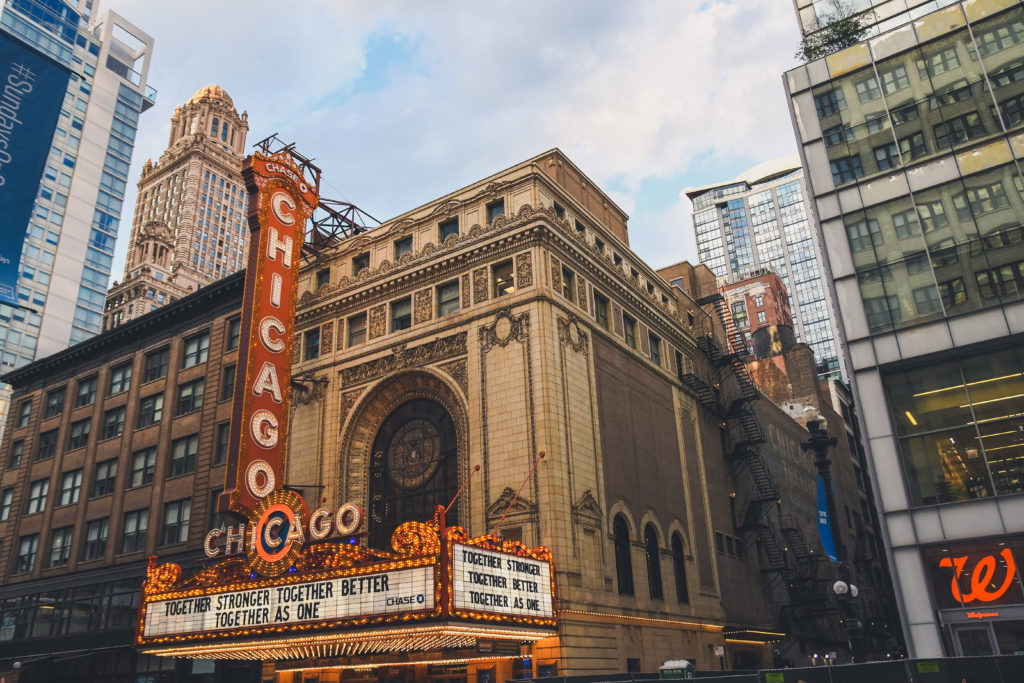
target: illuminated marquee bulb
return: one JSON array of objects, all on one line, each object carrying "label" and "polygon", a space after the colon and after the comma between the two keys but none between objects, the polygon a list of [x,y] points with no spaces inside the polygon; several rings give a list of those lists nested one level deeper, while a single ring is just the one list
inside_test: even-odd
[{"label": "illuminated marquee bulb", "polygon": [[[274,472],[270,464],[264,460],[255,460],[249,464],[246,470],[246,480],[250,493],[257,498],[264,498],[274,491],[276,484],[276,480]],[[262,472],[264,480],[261,486],[259,482],[259,476]]]},{"label": "illuminated marquee bulb", "polygon": [[[296,204],[290,195],[281,191],[277,191],[271,196],[270,205],[275,217],[285,226],[292,226],[295,222],[295,218],[294,213],[296,209]],[[287,213],[284,208],[288,209]]]},{"label": "illuminated marquee bulb", "polygon": [[278,442],[278,430],[279,424],[276,416],[268,410],[261,409],[254,412],[250,422],[251,434],[254,441],[263,448],[268,449],[274,448]]}]

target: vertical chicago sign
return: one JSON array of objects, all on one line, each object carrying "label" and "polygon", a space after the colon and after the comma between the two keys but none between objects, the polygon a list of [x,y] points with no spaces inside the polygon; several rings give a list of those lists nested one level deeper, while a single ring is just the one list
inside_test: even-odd
[{"label": "vertical chicago sign", "polygon": [[[254,522],[247,554],[271,574],[274,566],[287,567],[285,560],[298,551],[299,544],[288,543],[288,535],[302,534],[299,514],[308,519],[305,503],[297,494],[279,489],[284,480],[296,293],[305,226],[318,203],[317,188],[311,188],[287,152],[266,156],[258,153],[244,160],[243,173],[249,195],[248,217],[252,243],[248,257],[241,326],[249,337],[239,349],[227,473],[221,506]],[[256,534],[257,528],[275,530],[277,534]],[[244,540],[244,527],[235,534]]]}]

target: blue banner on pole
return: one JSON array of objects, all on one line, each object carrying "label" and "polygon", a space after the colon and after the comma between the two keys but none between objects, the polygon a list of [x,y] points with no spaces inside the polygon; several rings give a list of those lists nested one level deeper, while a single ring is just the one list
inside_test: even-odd
[{"label": "blue banner on pole", "polygon": [[17,284],[23,243],[70,75],[67,69],[5,33],[0,32],[0,218],[0,302],[18,305]]},{"label": "blue banner on pole", "polygon": [[831,524],[826,487],[824,479],[819,475],[817,478],[817,492],[818,526],[819,534],[823,548],[828,556],[834,563],[838,563],[832,531]]}]

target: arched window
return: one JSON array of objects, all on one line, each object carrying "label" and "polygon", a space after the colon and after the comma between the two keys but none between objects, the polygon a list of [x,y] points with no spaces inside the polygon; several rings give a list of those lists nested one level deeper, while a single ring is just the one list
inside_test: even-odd
[{"label": "arched window", "polygon": [[[379,429],[373,444],[370,468],[370,507],[368,517],[369,545],[379,549],[389,549],[393,531],[402,523],[408,521],[427,521],[433,517],[435,505],[448,505],[458,490],[457,453],[457,440],[453,421],[443,406],[433,400],[421,398],[403,403],[390,414]],[[457,500],[448,513],[447,520],[452,524],[457,524],[459,504]]]},{"label": "arched window", "polygon": [[226,142],[228,131],[228,123],[223,121],[221,129],[221,140]]},{"label": "arched window", "polygon": [[613,529],[618,591],[620,595],[634,595],[633,576],[629,531],[627,523],[621,514],[616,516],[613,522]]},{"label": "arched window", "polygon": [[211,130],[210,136],[215,137],[218,135],[219,123],[219,119],[215,116],[212,121]]},{"label": "arched window", "polygon": [[685,568],[685,559],[682,540],[678,532],[672,535],[671,545],[677,598],[680,603],[688,603],[688,592]]},{"label": "arched window", "polygon": [[660,565],[660,555],[657,534],[652,524],[648,523],[645,528],[644,537],[650,598],[661,600],[663,599],[663,589]]}]

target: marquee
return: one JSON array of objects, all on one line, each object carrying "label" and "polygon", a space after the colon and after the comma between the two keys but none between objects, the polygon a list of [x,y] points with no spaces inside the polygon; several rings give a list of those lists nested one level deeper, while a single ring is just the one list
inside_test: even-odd
[{"label": "marquee", "polygon": [[[137,623],[137,642],[147,653],[198,658],[283,659],[309,656],[308,643],[316,643],[321,656],[344,653],[355,638],[363,640],[362,651],[413,651],[442,646],[474,646],[477,639],[531,642],[552,635],[556,622],[554,607],[554,569],[549,549],[487,535],[470,539],[463,528],[445,526],[443,506],[438,508],[433,521],[403,523],[392,536],[392,552],[379,551],[348,543],[326,542],[305,546],[288,572],[273,576],[260,576],[244,556],[222,560],[186,579],[179,564],[159,564],[151,557]],[[376,646],[367,647],[366,633],[373,633]]]}]

